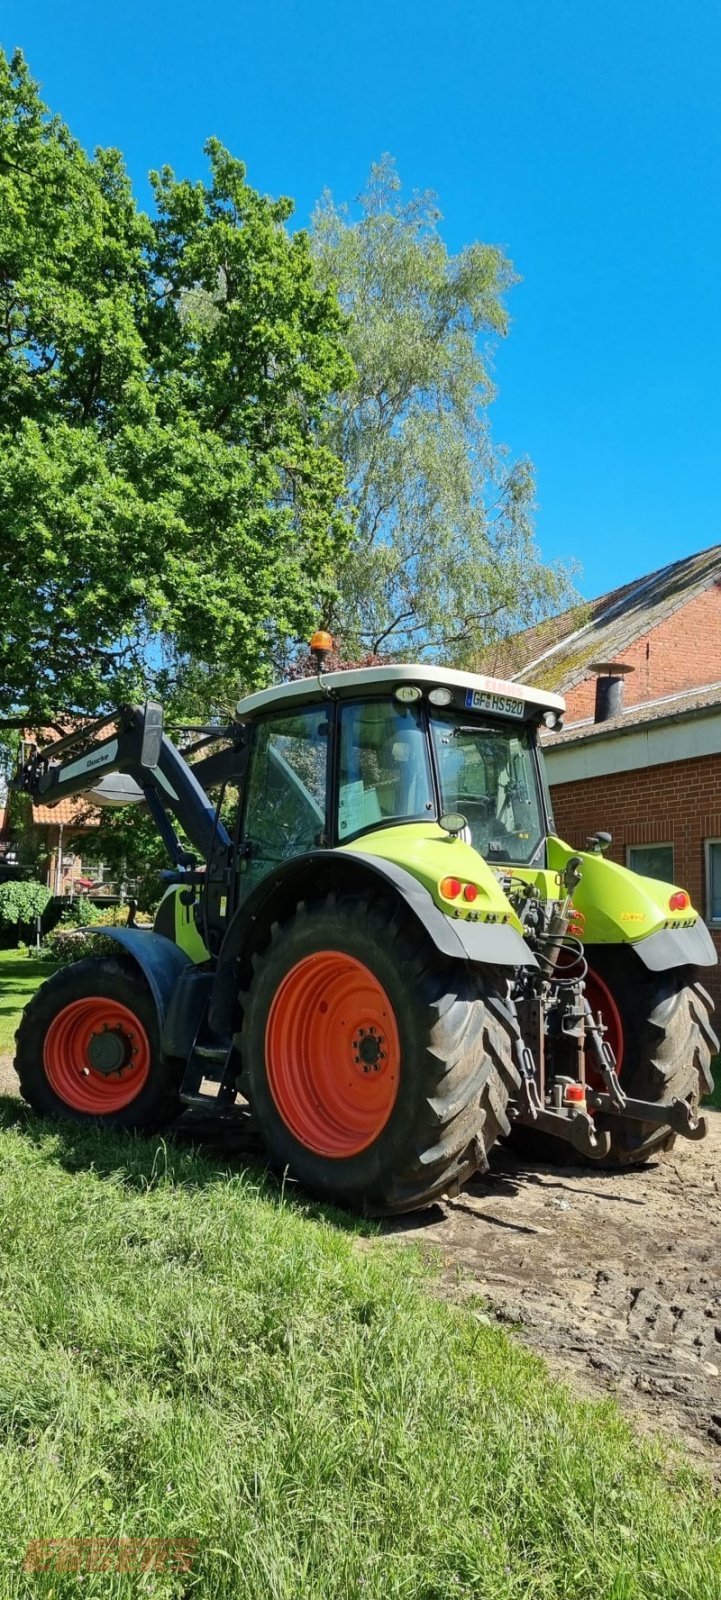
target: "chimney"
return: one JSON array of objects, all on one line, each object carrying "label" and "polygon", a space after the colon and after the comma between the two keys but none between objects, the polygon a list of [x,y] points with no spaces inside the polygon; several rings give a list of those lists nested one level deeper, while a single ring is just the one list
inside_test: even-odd
[{"label": "chimney", "polygon": [[620,715],[623,711],[624,691],[624,676],[634,670],[632,666],[619,662],[603,663],[590,664],[590,670],[597,674],[594,716],[594,722],[598,724]]}]

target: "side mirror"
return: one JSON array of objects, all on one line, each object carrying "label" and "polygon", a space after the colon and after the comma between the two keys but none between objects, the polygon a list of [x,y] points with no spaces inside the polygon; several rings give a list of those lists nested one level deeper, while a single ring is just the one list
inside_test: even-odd
[{"label": "side mirror", "polygon": [[602,854],[606,852],[612,843],[612,835],[604,831],[598,831],[594,835],[587,838],[587,846],[590,851]]},{"label": "side mirror", "polygon": [[141,735],[140,766],[145,769],[152,769],[157,767],[160,757],[163,734],[163,710],[160,704],[152,702],[146,702],[144,709]]}]

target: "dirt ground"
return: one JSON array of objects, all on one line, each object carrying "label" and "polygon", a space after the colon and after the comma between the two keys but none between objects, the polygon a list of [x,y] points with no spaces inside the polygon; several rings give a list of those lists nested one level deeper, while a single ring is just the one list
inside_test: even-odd
[{"label": "dirt ground", "polygon": [[680,1140],[667,1156],[636,1171],[609,1173],[577,1167],[530,1166],[499,1146],[493,1154],[490,1173],[432,1214],[404,1219],[392,1228],[395,1238],[415,1240],[442,1252],[444,1293],[456,1300],[482,1295],[489,1317],[514,1329],[523,1341],[546,1358],[552,1370],[586,1393],[611,1392],[639,1425],[672,1435],[721,1475],[721,1114],[710,1112],[708,1139],[699,1143]]},{"label": "dirt ground", "polygon": [[[639,1426],[668,1433],[721,1476],[721,1112],[710,1112],[708,1138],[700,1144],[679,1140],[670,1155],[637,1171],[610,1173],[575,1167],[531,1166],[499,1146],[493,1153],[490,1173],[474,1181],[459,1198],[385,1226],[385,1237],[415,1241],[441,1254],[443,1294],[457,1301],[481,1296],[486,1308],[478,1313],[513,1329],[528,1346],[545,1357],[552,1370],[584,1394],[612,1393]],[[205,1117],[194,1137],[229,1156],[250,1154],[247,1133],[210,1125]],[[0,1094],[17,1093],[17,1083],[8,1057],[0,1057]]]}]

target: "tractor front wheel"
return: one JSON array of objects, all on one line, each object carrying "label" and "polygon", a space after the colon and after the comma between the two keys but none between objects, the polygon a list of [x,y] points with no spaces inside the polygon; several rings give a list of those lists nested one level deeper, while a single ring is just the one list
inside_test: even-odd
[{"label": "tractor front wheel", "polygon": [[116,1128],[154,1130],[169,1122],[179,1111],[177,1064],[166,1063],[161,1054],[156,1009],[146,982],[134,964],[114,957],[89,957],[64,968],[43,983],[25,1009],[17,1034],[15,1067],[24,1099],[40,1114],[82,1123],[93,1122]]},{"label": "tractor front wheel", "polygon": [[414,1210],[445,1193],[454,1193],[480,1168],[497,1137],[508,1132],[507,1103],[518,1082],[514,1053],[518,1025],[502,998],[502,976],[444,962],[405,908],[382,899],[330,895],[316,904],[299,906],[287,923],[275,925],[269,945],[255,957],[238,1045],[243,1065],[242,1083],[274,1167],[290,1170],[307,1189],[324,1198],[374,1215]]}]

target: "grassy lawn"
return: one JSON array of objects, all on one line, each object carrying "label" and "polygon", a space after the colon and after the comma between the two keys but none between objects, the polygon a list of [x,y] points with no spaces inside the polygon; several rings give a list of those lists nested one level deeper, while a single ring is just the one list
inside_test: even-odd
[{"label": "grassy lawn", "polygon": [[[152,1141],[41,1126],[22,1106],[5,1101],[0,1146],[0,1432],[0,1591],[3,1597],[146,1594],[219,1600],[452,1600],[708,1600],[721,1592],[721,1505],[690,1471],[635,1440],[610,1403],[577,1403],[550,1381],[544,1365],[472,1314],[434,1300],[416,1255],[369,1241],[372,1232],[293,1200],[251,1174],[230,1173],[215,1161]],[[192,1575],[154,1575],[148,1589],[123,1576],[25,1576],[20,1567],[28,1539],[93,1535],[198,1539]]]},{"label": "grassy lawn", "polygon": [[[721,1593],[721,1504],[689,1468],[636,1439],[610,1403],[579,1403],[550,1381],[545,1365],[474,1315],[435,1300],[418,1255],[373,1241],[375,1231],[291,1197],[252,1172],[229,1172],[221,1161],[148,1140],[42,1125],[22,1104],[0,1100],[0,1591],[3,1598],[151,1595],[167,1600],[529,1600],[710,1600]],[[138,1576],[24,1573],[23,1556],[30,1539],[76,1537],[198,1540],[191,1573]],[[25,958],[2,953],[2,1021],[9,1028],[44,972]]]},{"label": "grassy lawn", "polygon": [[0,950],[0,1055],[14,1053],[14,1036],[22,1011],[37,987],[54,969],[53,964],[36,960],[14,950]]}]

